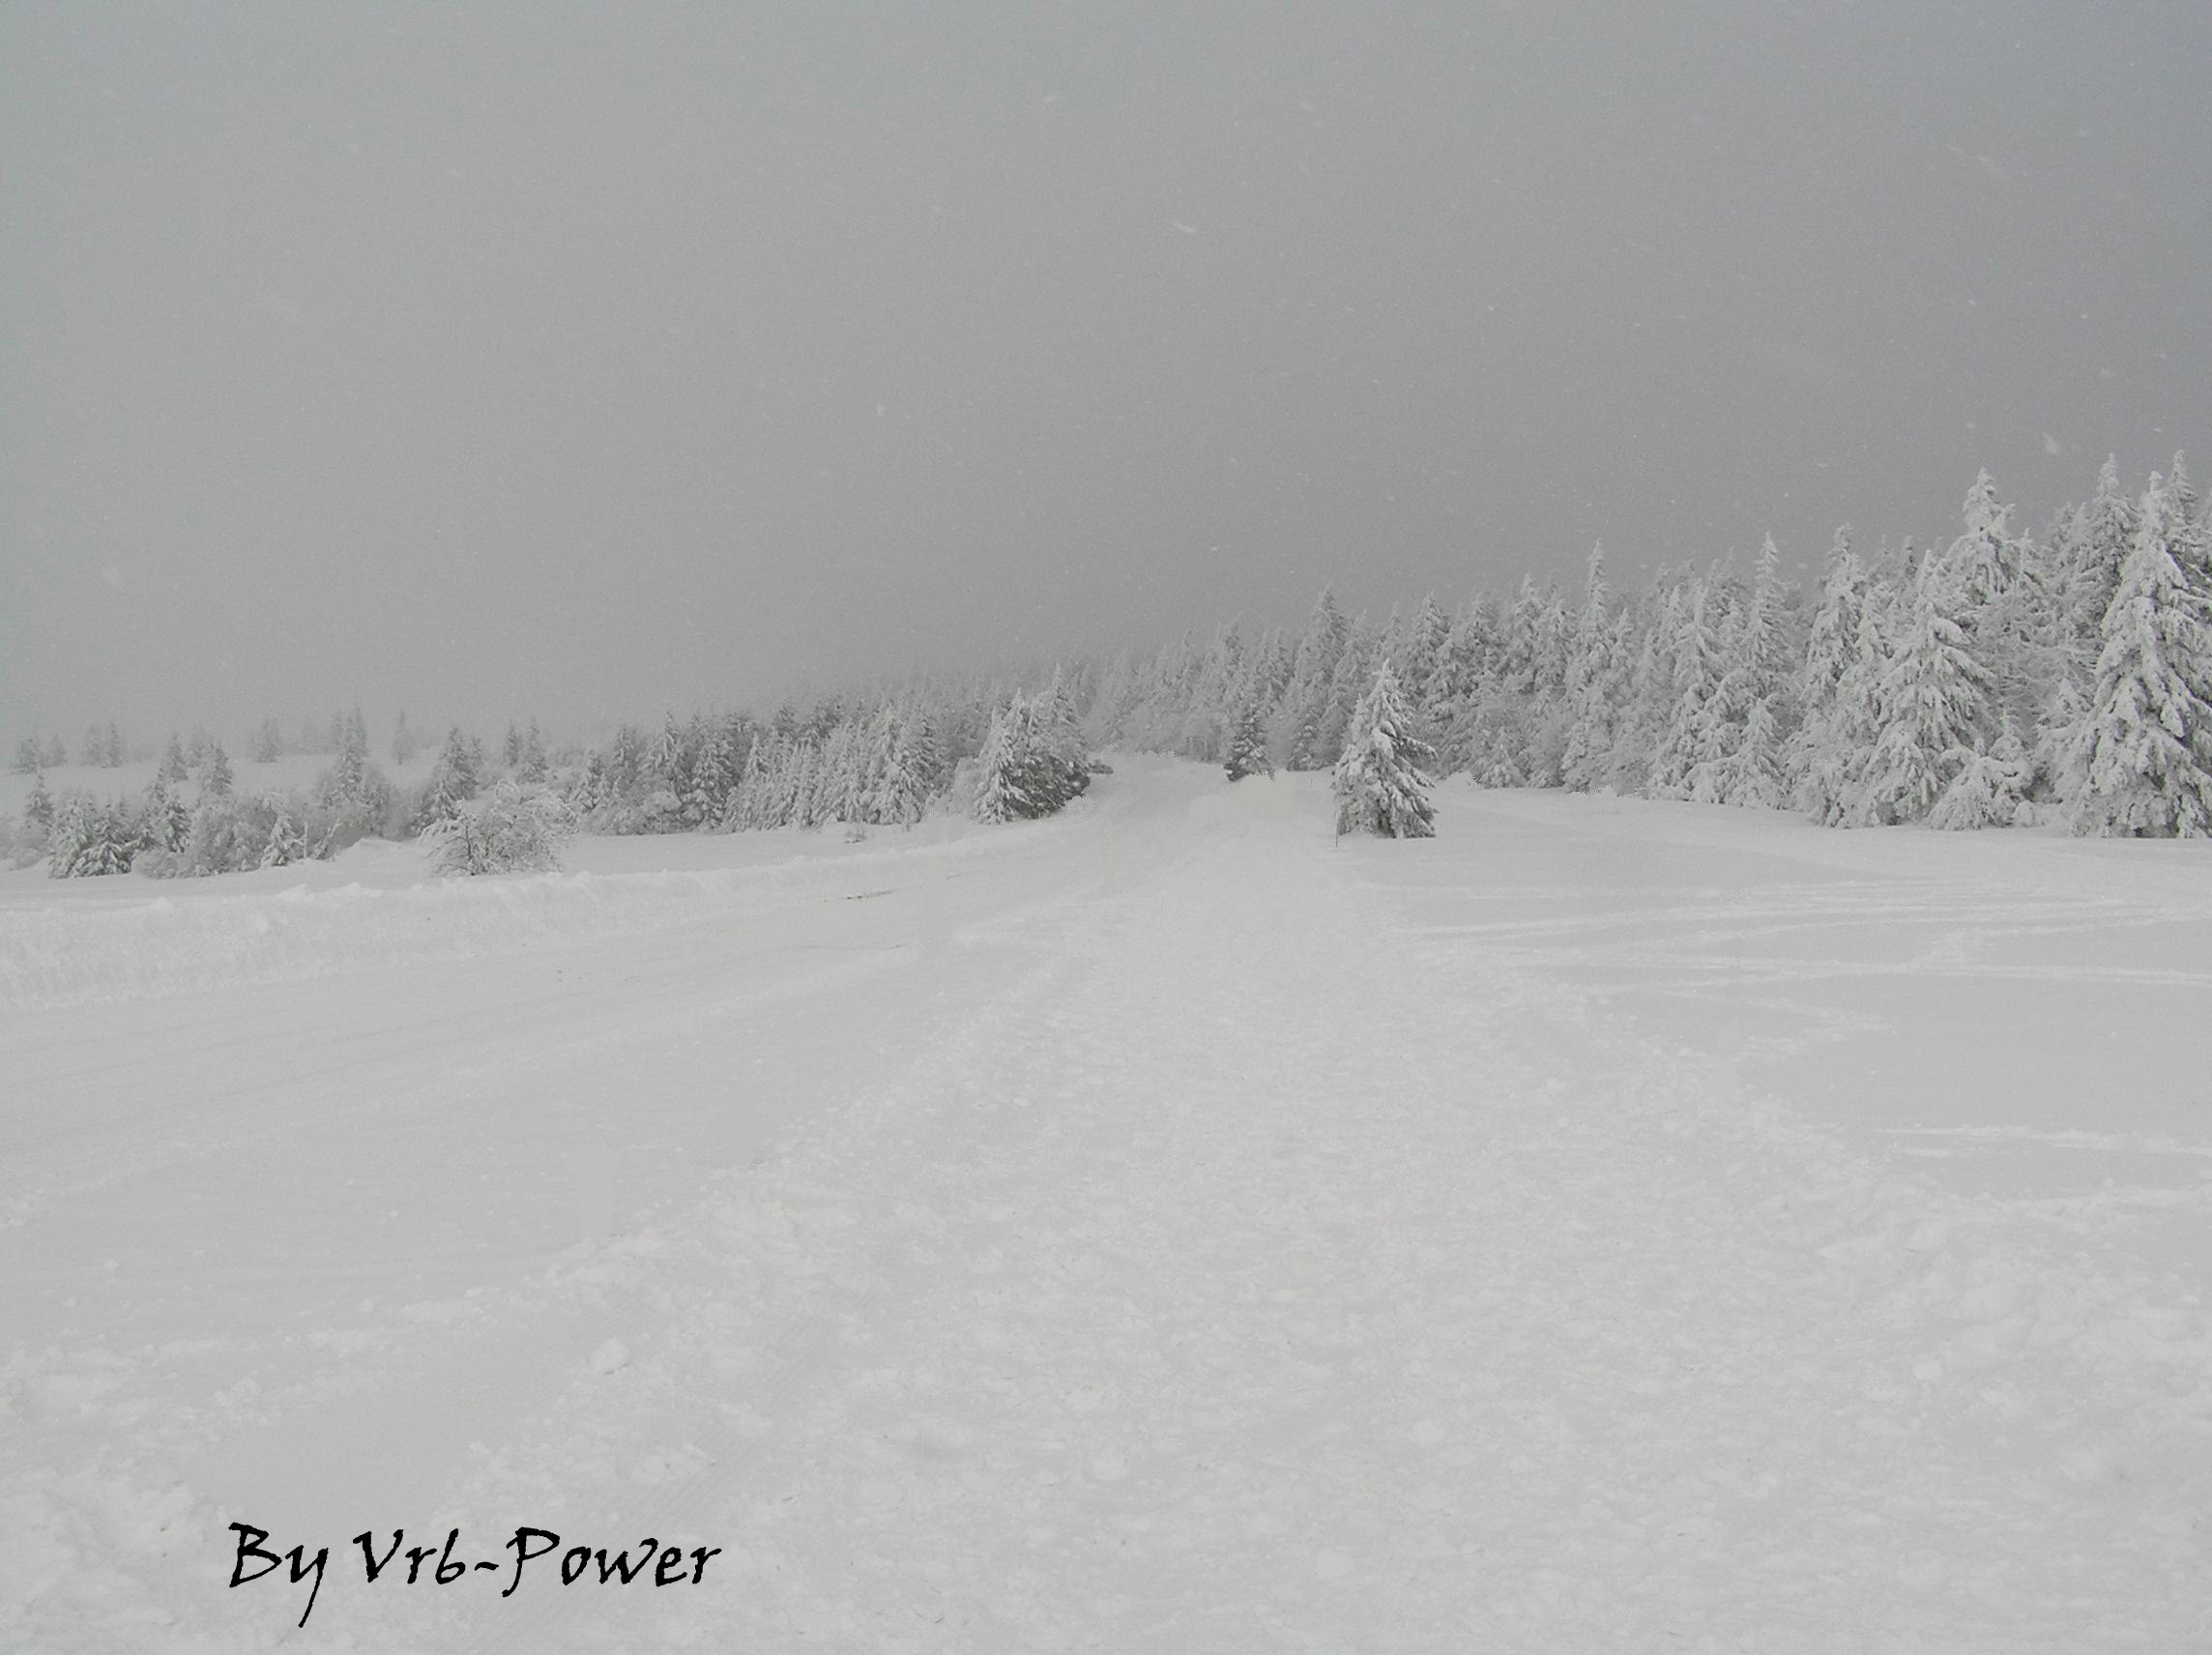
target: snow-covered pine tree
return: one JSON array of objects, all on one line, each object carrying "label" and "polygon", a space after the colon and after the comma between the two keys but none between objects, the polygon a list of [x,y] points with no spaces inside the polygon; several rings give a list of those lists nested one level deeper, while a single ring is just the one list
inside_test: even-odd
[{"label": "snow-covered pine tree", "polygon": [[2183,450],[2175,450],[2167,478],[2167,488],[2171,499],[2176,519],[2186,530],[2205,527],[2201,502],[2189,478]]},{"label": "snow-covered pine tree", "polygon": [[169,787],[181,786],[189,777],[189,773],[181,738],[173,732],[169,740],[158,772],[157,780]]},{"label": "snow-covered pine tree", "polygon": [[26,836],[36,835],[42,843],[51,829],[55,819],[55,804],[42,770],[34,773],[34,783],[23,807],[22,822]]},{"label": "snow-covered pine tree", "polygon": [[1928,813],[1927,826],[1937,829],[1965,830],[2010,826],[2018,820],[2031,769],[2023,745],[2007,726],[1987,750],[1969,754],[1959,772]]},{"label": "snow-covered pine tree", "polygon": [[1430,699],[1439,771],[1449,774],[1470,768],[1476,742],[1478,709],[1494,673],[1498,645],[1497,626],[1487,599],[1479,594],[1470,597],[1455,615],[1431,689]]},{"label": "snow-covered pine tree", "polygon": [[1587,791],[1601,782],[1610,769],[1615,725],[1623,711],[1622,701],[1628,663],[1619,657],[1626,636],[1615,632],[1610,612],[1611,593],[1605,575],[1603,544],[1594,543],[1586,566],[1586,596],[1567,640],[1569,657],[1564,674],[1564,699],[1569,727],[1558,768],[1561,784],[1572,791]]},{"label": "snow-covered pine tree", "polygon": [[[729,728],[718,720],[701,722],[697,758],[692,768],[690,792],[684,800],[684,816],[687,826],[703,829],[721,825],[728,813],[730,797],[740,779],[736,752]],[[516,777],[527,786],[542,779],[549,767],[539,731],[534,719],[525,735],[523,760]]]},{"label": "snow-covered pine tree", "polygon": [[1626,663],[1621,681],[1620,705],[1614,721],[1613,747],[1604,779],[1617,794],[1645,793],[1674,701],[1674,694],[1664,596],[1644,598],[1635,614],[1620,617],[1627,629],[1617,657]]},{"label": "snow-covered pine tree", "polygon": [[42,751],[36,737],[25,737],[18,742],[12,768],[15,773],[29,775],[38,773],[42,767]]},{"label": "snow-covered pine tree", "polygon": [[53,806],[46,843],[48,878],[77,877],[79,860],[96,830],[97,807],[89,796],[72,789]]},{"label": "snow-covered pine tree", "polygon": [[164,776],[159,774],[148,790],[140,810],[141,841],[145,849],[170,854],[182,852],[189,837],[190,826],[190,813]]},{"label": "snow-covered pine tree", "polygon": [[302,859],[305,854],[304,835],[290,809],[289,801],[279,796],[272,795],[263,802],[274,818],[257,864],[263,868],[288,865]]},{"label": "snow-covered pine tree", "polygon": [[2204,562],[2179,501],[2167,483],[2155,476],[2139,508],[2135,540],[2103,623],[2095,690],[2083,726],[2082,795],[2070,801],[2081,832],[2131,836],[2201,836],[2212,834],[2212,583],[2199,573]]},{"label": "snow-covered pine tree", "polygon": [[1434,836],[1435,809],[1429,795],[1433,782],[1422,767],[1429,757],[1386,658],[1380,662],[1370,687],[1353,711],[1344,748],[1332,773],[1332,792],[1337,803],[1336,830],[1407,838]]},{"label": "snow-covered pine tree", "polygon": [[227,798],[233,791],[234,779],[231,764],[220,742],[211,739],[199,780],[199,794],[202,799]]},{"label": "snow-covered pine tree", "polygon": [[1848,525],[1836,530],[1819,596],[1812,617],[1797,688],[1803,721],[1786,744],[1785,782],[1797,808],[1823,825],[1835,820],[1848,795],[1849,753],[1842,727],[1843,687],[1856,656],[1860,627],[1868,600],[1869,573],[1852,549]]},{"label": "snow-covered pine tree", "polygon": [[474,747],[457,725],[450,727],[448,739],[432,768],[416,825],[422,831],[436,824],[451,821],[460,814],[461,805],[481,792],[481,776]]},{"label": "snow-covered pine tree", "polygon": [[1717,697],[1726,667],[1720,624],[1726,620],[1725,603],[1708,580],[1693,573],[1686,577],[1673,616],[1675,627],[1670,652],[1671,681],[1675,697],[1654,757],[1647,794],[1659,798],[1688,798],[1699,782],[1699,767],[1717,757],[1721,749]]},{"label": "snow-covered pine tree", "polygon": [[847,719],[837,724],[824,742],[820,782],[820,812],[822,821],[864,825],[866,803],[872,790],[868,786],[866,730],[855,720]]},{"label": "snow-covered pine tree", "polygon": [[1056,666],[1052,680],[1036,704],[1034,717],[1041,763],[1046,776],[1044,790],[1050,798],[1049,809],[1058,810],[1089,789],[1091,771],[1080,718],[1063,669]]},{"label": "snow-covered pine tree", "polygon": [[[1188,702],[1181,711],[1179,739],[1176,751],[1203,763],[1219,763],[1223,755],[1223,712],[1230,707],[1245,678],[1245,653],[1235,621],[1218,629],[1200,661]],[[1060,685],[1060,674],[1056,667],[1055,685]]]},{"label": "snow-covered pine tree", "polygon": [[2109,456],[2100,471],[2093,496],[2076,511],[2067,539],[2067,560],[2061,572],[2063,611],[2077,658],[2090,678],[2102,647],[2102,625],[2135,539],[2137,517],[2135,502],[2119,484],[2116,456]]},{"label": "snow-covered pine tree", "polygon": [[549,769],[549,761],[543,737],[537,718],[532,718],[524,729],[513,768],[515,779],[527,788],[544,783]]},{"label": "snow-covered pine tree", "polygon": [[1287,769],[1308,770],[1325,768],[1329,761],[1325,748],[1330,694],[1352,630],[1336,605],[1331,589],[1323,588],[1295,653],[1293,676],[1278,711],[1277,747],[1284,755]]},{"label": "snow-covered pine tree", "polygon": [[917,767],[917,746],[912,735],[913,714],[888,700],[878,711],[874,740],[876,749],[875,778],[868,812],[869,820],[884,825],[910,828],[920,821],[926,812],[929,796],[928,784]]},{"label": "snow-covered pine tree", "polygon": [[1257,688],[1248,684],[1237,697],[1229,714],[1224,767],[1228,779],[1233,783],[1254,774],[1273,775],[1273,767],[1268,756],[1266,735]]},{"label": "snow-covered pine tree", "polygon": [[1980,472],[1963,506],[1965,532],[1938,560],[1938,576],[1951,586],[1944,606],[1958,623],[1967,646],[1989,678],[1989,722],[1977,732],[1973,751],[1989,752],[2007,719],[2017,728],[2032,728],[2053,689],[2057,664],[2053,655],[2054,601],[2031,554],[2036,549],[2009,530],[2011,508],[1997,505],[1994,483],[1986,470]]},{"label": "snow-covered pine tree", "polygon": [[1768,535],[1756,560],[1750,599],[1732,613],[1723,650],[1723,673],[1713,694],[1712,753],[1693,770],[1692,797],[1702,800],[1760,808],[1780,808],[1785,799],[1784,744],[1795,715],[1790,691],[1790,647],[1785,635],[1784,601],[1778,548]]},{"label": "snow-covered pine tree", "polygon": [[1026,721],[1024,705],[1018,692],[993,717],[977,758],[977,774],[972,812],[977,822],[999,825],[1037,814],[1023,791],[1023,771],[1020,732]]},{"label": "snow-covered pine tree", "polygon": [[1922,821],[1976,753],[1985,751],[1982,733],[1990,726],[1990,675],[1969,650],[1962,628],[1947,607],[1958,589],[1938,559],[1925,559],[1904,599],[1907,603],[1885,674],[1875,694],[1879,734],[1844,819],[1847,826]]},{"label": "snow-covered pine tree", "polygon": [[1320,740],[1315,756],[1321,766],[1332,766],[1350,736],[1355,711],[1364,697],[1377,662],[1383,656],[1383,639],[1362,614],[1353,622],[1326,692],[1320,726]]},{"label": "snow-covered pine tree", "polygon": [[1403,692],[1426,740],[1434,746],[1443,727],[1446,676],[1446,652],[1452,625],[1433,594],[1425,595],[1404,629],[1396,665]]},{"label": "snow-covered pine tree", "polygon": [[1586,612],[1578,627],[1575,660],[1570,667],[1564,704],[1569,722],[1565,746],[1558,767],[1562,786],[1584,793],[1610,783],[1619,724],[1629,710],[1634,624],[1626,614],[1595,622]]}]

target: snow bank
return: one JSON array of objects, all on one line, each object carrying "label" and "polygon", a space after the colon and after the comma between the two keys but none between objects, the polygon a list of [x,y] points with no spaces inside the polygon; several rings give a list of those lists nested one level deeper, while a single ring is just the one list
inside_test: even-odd
[{"label": "snow bank", "polygon": [[472,880],[434,880],[387,889],[354,884],[321,890],[301,884],[279,891],[209,892],[201,886],[141,899],[94,905],[71,899],[0,911],[0,1008],[23,1009],[326,975],[355,969],[513,952],[546,944],[735,919],[767,904],[878,894],[898,871],[985,851],[990,836],[975,834],[933,844],[792,857],[767,865],[602,875],[583,872]]}]

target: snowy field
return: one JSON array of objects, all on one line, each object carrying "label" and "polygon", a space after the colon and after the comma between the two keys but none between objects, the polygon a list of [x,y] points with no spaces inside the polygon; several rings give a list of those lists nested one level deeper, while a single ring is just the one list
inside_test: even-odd
[{"label": "snowy field", "polygon": [[[2212,857],[2203,844],[1821,829],[1767,813],[1446,786],[1436,841],[1331,841],[1324,777],[1227,785],[1198,767],[1129,758],[1063,817],[1017,828],[579,841],[563,875],[435,885],[413,848],[364,844],[337,860],[197,883],[0,876],[1,1648],[50,1650],[2161,1650],[2212,1645]],[[230,1586],[241,1523],[327,1566]],[[646,1539],[682,1551],[671,1584],[600,1582],[600,1560]],[[429,1554],[364,1579],[398,1529]],[[518,1563],[518,1528],[561,1537]]]}]

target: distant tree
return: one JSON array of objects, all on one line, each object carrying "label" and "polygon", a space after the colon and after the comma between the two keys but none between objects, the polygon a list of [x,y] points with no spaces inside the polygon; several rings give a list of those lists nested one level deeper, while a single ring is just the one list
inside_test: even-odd
[{"label": "distant tree", "polygon": [[406,711],[402,708],[396,717],[392,740],[391,755],[393,763],[401,768],[409,765],[422,747],[421,737],[410,725]]},{"label": "distant tree", "polygon": [[461,813],[461,806],[480,793],[483,782],[479,749],[456,725],[451,727],[447,740],[432,769],[418,817],[418,828],[424,830],[437,824],[451,821]]},{"label": "distant tree", "polygon": [[523,733],[514,767],[515,778],[526,787],[544,782],[549,769],[549,760],[544,740],[538,721],[533,717]]},{"label": "distant tree", "polygon": [[1224,767],[1229,780],[1234,783],[1253,774],[1273,775],[1273,768],[1268,756],[1266,734],[1256,690],[1249,686],[1238,695],[1230,712],[1226,742],[1227,754]]},{"label": "distant tree", "polygon": [[1282,697],[1278,714],[1277,746],[1284,752],[1286,769],[1307,770],[1326,768],[1332,756],[1327,751],[1327,724],[1336,674],[1351,638],[1351,626],[1337,607],[1331,589],[1323,588],[1294,653],[1291,681]]},{"label": "distant tree", "polygon": [[42,769],[43,757],[41,746],[36,738],[27,736],[20,740],[16,747],[12,769],[16,774],[36,774]]},{"label": "distant tree", "polygon": [[199,792],[203,798],[226,798],[233,791],[234,779],[231,764],[219,741],[211,740],[199,779]]},{"label": "distant tree", "polygon": [[276,762],[282,756],[282,741],[280,729],[276,718],[271,717],[263,719],[255,733],[251,751],[255,764],[266,765]]},{"label": "distant tree", "polygon": [[1432,783],[1422,767],[1428,756],[1386,659],[1380,664],[1369,690],[1353,711],[1344,749],[1333,770],[1332,791],[1337,802],[1337,832],[1371,832],[1389,837],[1433,837],[1435,812],[1429,794]]},{"label": "distant tree", "polygon": [[173,854],[183,851],[189,834],[191,814],[175,792],[165,770],[149,787],[140,809],[141,841],[144,849]]},{"label": "distant tree", "polygon": [[55,805],[44,775],[41,771],[35,775],[33,786],[23,807],[23,824],[26,830],[36,832],[42,837],[51,829],[54,821]]}]

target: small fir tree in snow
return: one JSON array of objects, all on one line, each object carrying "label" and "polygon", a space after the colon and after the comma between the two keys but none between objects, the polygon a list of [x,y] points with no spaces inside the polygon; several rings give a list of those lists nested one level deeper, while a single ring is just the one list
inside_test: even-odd
[{"label": "small fir tree in snow", "polygon": [[2202,575],[2195,535],[2170,489],[2155,477],[2139,508],[2135,541],[2103,622],[2096,688],[2085,717],[2081,772],[2084,794],[2074,801],[2078,828],[2083,832],[2134,836],[2199,836],[2212,834],[2212,587]]},{"label": "small fir tree in snow", "polygon": [[1965,830],[2009,826],[2019,819],[2030,768],[2023,746],[2008,728],[1987,752],[1973,752],[1929,812],[1927,825],[1937,829]]},{"label": "small fir tree in snow", "polygon": [[1430,753],[1419,738],[1386,658],[1350,719],[1345,746],[1332,773],[1332,792],[1337,803],[1337,831],[1408,838],[1433,836],[1435,811],[1429,796],[1432,783],[1423,767]]}]

